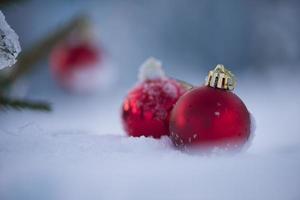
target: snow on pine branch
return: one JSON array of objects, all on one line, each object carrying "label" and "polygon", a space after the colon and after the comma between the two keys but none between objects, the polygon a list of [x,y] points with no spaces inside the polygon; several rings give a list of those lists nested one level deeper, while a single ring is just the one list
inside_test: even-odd
[{"label": "snow on pine branch", "polygon": [[6,21],[5,17],[1,11],[0,12],[0,70],[6,67],[7,67],[11,66],[16,63],[16,58],[20,52],[21,51],[21,47],[20,47],[18,35],[15,32],[9,25]]}]

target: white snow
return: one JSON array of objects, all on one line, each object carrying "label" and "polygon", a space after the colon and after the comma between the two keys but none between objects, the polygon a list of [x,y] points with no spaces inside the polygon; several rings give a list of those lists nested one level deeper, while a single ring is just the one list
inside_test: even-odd
[{"label": "white snow", "polygon": [[217,111],[215,112],[214,113],[215,116],[220,116],[220,112]]},{"label": "white snow", "polygon": [[299,161],[299,148],[293,153],[284,152],[262,153],[258,154],[252,153],[243,153],[232,156],[205,156],[189,155],[174,149],[167,138],[156,140],[149,138],[128,138],[124,136],[98,135],[94,134],[70,132],[59,132],[47,133],[47,131],[33,132],[34,127],[28,127],[19,132],[1,132],[0,199],[54,199],[58,200],[97,199],[246,199],[298,199],[300,181],[297,172],[300,166]]},{"label": "white snow", "polygon": [[159,60],[153,57],[150,57],[141,65],[138,77],[140,81],[143,81],[149,79],[164,78],[165,76],[165,74],[162,68],[162,62]]},{"label": "white snow", "polygon": [[[295,92],[299,84],[299,80],[293,79],[283,85],[277,79],[285,75],[280,73],[272,82],[272,76],[267,83],[265,79],[256,80],[255,88],[251,79],[249,83],[240,81],[236,93],[245,103],[256,119],[257,127],[256,134],[249,149],[233,155],[192,155],[175,149],[167,137],[157,140],[150,138],[129,138],[125,136],[121,126],[120,117],[120,105],[126,93],[127,88],[113,90],[113,94],[105,93],[92,97],[77,97],[71,96],[49,97],[54,106],[54,112],[49,114],[45,113],[4,111],[0,111],[0,199],[7,200],[39,199],[68,200],[78,200],[121,199],[126,200],[145,199],[180,200],[184,199],[233,200],[259,200],[263,199],[282,200],[292,200],[300,198],[300,142],[299,129],[300,95]],[[264,101],[266,93],[271,101]]]},{"label": "white snow", "polygon": [[86,66],[86,67],[82,69],[83,68],[78,67],[78,69],[73,72],[72,77],[67,84],[70,85],[69,91],[80,94],[91,94],[97,91],[98,90],[107,90],[114,82],[117,76],[118,76],[117,71],[114,65],[109,59],[105,58],[104,58],[101,63],[97,63],[96,65]]},{"label": "white snow", "polygon": [[1,11],[0,12],[0,70],[6,67],[11,66],[16,63],[16,58],[20,52],[21,51],[21,47],[20,47],[18,35],[15,32],[7,23],[5,19],[5,17]]},{"label": "white snow", "polygon": [[178,90],[176,86],[172,83],[168,82],[166,82],[163,86],[163,88],[164,92],[170,95],[170,97],[175,98],[179,97],[178,96],[179,91]]}]

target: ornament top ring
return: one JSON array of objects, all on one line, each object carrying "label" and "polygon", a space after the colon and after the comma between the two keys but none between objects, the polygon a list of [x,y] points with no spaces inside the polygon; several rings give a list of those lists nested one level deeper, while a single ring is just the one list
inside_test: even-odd
[{"label": "ornament top ring", "polygon": [[228,90],[232,91],[235,87],[236,85],[236,81],[234,76],[232,72],[226,69],[223,64],[218,64],[215,68],[214,70],[209,71],[208,75],[206,78],[205,85],[208,86],[221,89]]}]

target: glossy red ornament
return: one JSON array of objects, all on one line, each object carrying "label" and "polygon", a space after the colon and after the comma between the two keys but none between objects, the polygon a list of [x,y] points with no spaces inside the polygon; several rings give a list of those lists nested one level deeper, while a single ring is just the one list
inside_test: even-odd
[{"label": "glossy red ornament", "polygon": [[250,132],[251,124],[250,115],[245,105],[240,98],[231,91],[208,86],[201,87],[197,87],[191,90],[181,97],[175,105],[170,118],[170,128],[171,134],[170,136],[174,144],[179,147],[187,147],[203,149],[210,149],[215,147],[219,147],[222,149],[234,149],[242,147],[248,140],[250,136]]},{"label": "glossy red ornament", "polygon": [[53,49],[51,53],[50,60],[50,64],[51,70],[54,76],[60,84],[62,86],[67,89],[73,90],[80,89],[84,89],[89,87],[96,78],[96,74],[100,72],[101,68],[102,55],[100,50],[98,47],[87,41],[67,41],[60,44]]},{"label": "glossy red ornament", "polygon": [[[155,76],[152,76],[151,73],[147,75],[128,94],[122,106],[122,119],[124,128],[126,132],[129,136],[136,136],[134,137],[143,136],[151,136],[155,138],[159,138],[164,135],[169,135],[169,119],[170,113],[174,105],[180,96],[188,89],[179,82],[173,79],[168,78],[162,75],[162,77],[158,69],[158,73],[154,72]],[[151,69],[151,65],[154,66],[158,64],[156,60],[151,60],[146,61],[145,68]]]}]

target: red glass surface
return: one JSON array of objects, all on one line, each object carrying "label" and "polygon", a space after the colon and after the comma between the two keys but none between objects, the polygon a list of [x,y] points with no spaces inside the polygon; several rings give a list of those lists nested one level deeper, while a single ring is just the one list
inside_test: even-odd
[{"label": "red glass surface", "polygon": [[248,139],[250,135],[250,115],[245,105],[237,95],[229,91],[208,87],[205,86],[196,88],[188,92],[179,99],[174,108],[171,115],[170,122],[171,139],[176,146],[185,146],[209,148],[210,147],[238,147],[244,144]]},{"label": "red glass surface", "polygon": [[176,81],[171,79],[156,79],[152,80],[147,80],[139,84],[134,88],[130,91],[123,104],[122,109],[122,117],[124,128],[128,135],[137,137],[140,136],[151,136],[155,138],[159,138],[163,135],[169,135],[169,120],[170,112],[178,99],[185,91],[184,87]]}]

